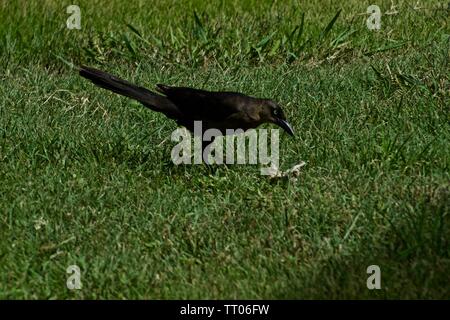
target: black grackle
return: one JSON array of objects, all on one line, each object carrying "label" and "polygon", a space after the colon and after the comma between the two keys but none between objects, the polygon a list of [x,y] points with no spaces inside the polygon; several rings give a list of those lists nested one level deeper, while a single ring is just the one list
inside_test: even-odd
[{"label": "black grackle", "polygon": [[93,68],[82,66],[78,72],[81,76],[90,80],[96,85],[124,96],[137,100],[150,109],[162,113],[169,118],[174,120],[180,125],[194,133],[194,121],[202,121],[202,131],[213,128],[217,129],[224,135],[227,129],[239,129],[246,130],[257,127],[263,123],[273,123],[281,127],[290,135],[294,135],[293,129],[286,120],[285,116],[281,107],[271,100],[252,97],[237,92],[214,92],[184,87],[175,87],[159,84],[156,89],[160,94],[135,85],[102,71]]}]

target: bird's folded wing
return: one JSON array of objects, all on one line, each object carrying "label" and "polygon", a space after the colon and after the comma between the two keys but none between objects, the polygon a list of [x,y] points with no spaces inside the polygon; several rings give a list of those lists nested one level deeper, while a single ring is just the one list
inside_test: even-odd
[{"label": "bird's folded wing", "polygon": [[239,111],[238,106],[234,103],[236,99],[244,96],[238,93],[228,92],[214,92],[184,87],[175,87],[158,84],[157,86],[157,90],[162,93],[179,108],[182,113],[187,117],[193,119],[223,120],[224,119]]}]

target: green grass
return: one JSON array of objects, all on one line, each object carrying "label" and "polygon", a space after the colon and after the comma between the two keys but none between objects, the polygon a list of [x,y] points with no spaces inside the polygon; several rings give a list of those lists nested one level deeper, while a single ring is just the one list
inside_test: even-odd
[{"label": "green grass", "polygon": [[[4,1],[0,3],[0,244],[0,299],[133,298],[157,299],[192,298],[403,298],[449,298],[450,250],[450,185],[449,12],[445,3],[431,0],[414,9],[416,1],[396,1],[398,14],[383,15],[380,31],[369,31],[365,24],[368,1],[210,1],[114,1],[107,5],[102,1],[78,1],[82,15],[82,30],[65,29],[67,1],[34,1]],[[175,123],[128,100],[92,86],[62,61],[96,66],[151,88],[158,82],[216,90],[234,90],[257,96],[273,98],[285,107],[287,117],[298,133],[294,139],[281,134],[280,164],[284,170],[303,160],[306,164],[298,181],[272,181],[260,175],[258,166],[243,165],[208,167],[200,165],[174,166],[169,155],[174,144],[169,138]],[[83,290],[71,291],[66,288],[66,268],[74,263],[82,269]],[[382,290],[368,290],[366,268],[373,263],[381,267]],[[390,10],[391,1],[376,1],[383,13]]]}]

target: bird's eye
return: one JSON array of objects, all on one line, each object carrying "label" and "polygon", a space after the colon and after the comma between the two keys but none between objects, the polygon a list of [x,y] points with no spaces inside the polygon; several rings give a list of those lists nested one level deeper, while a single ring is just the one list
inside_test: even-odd
[{"label": "bird's eye", "polygon": [[274,109],[273,114],[273,115],[277,117],[280,116],[280,113],[278,109]]}]

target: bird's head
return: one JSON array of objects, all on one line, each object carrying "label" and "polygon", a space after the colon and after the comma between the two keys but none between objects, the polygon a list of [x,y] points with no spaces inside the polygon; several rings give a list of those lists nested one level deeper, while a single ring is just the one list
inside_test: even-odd
[{"label": "bird's head", "polygon": [[281,107],[271,100],[267,99],[268,100],[263,100],[262,108],[260,116],[264,121],[264,122],[268,122],[273,123],[279,126],[286,131],[289,135],[294,136],[294,132],[292,127],[287,121],[283,111]]}]

